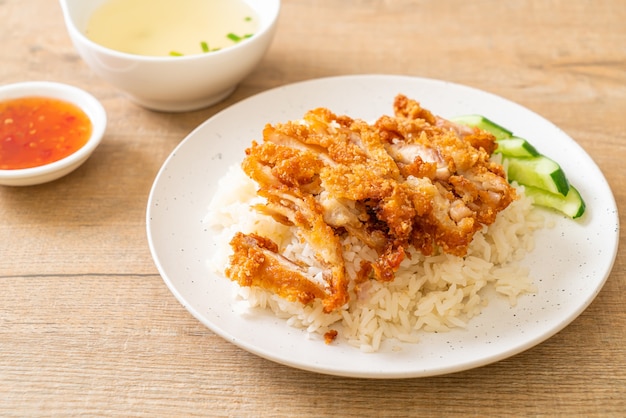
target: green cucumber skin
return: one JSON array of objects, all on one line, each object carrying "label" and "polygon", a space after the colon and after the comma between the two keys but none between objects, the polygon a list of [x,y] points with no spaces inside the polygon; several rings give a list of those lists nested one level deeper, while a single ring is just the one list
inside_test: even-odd
[{"label": "green cucumber skin", "polygon": [[515,137],[498,140],[495,142],[499,145],[494,152],[499,153],[505,156],[512,157],[535,157],[540,156],[540,153],[526,140],[522,138],[513,136]]},{"label": "green cucumber skin", "polygon": [[464,125],[481,129],[491,133],[496,139],[498,146],[494,152],[502,155],[503,162],[507,167],[507,175],[509,182],[516,182],[526,188],[527,194],[533,197],[535,204],[557,210],[573,219],[581,217],[586,209],[586,205],[579,192],[571,185],[559,164],[538,152],[534,146],[522,138],[515,137],[512,132],[483,116],[475,114],[455,117],[450,121]]},{"label": "green cucumber skin", "polygon": [[567,195],[570,186],[564,172],[557,163],[545,156],[541,156],[530,158],[515,158],[513,157],[505,158],[507,165],[507,174],[510,181],[514,181],[524,185],[536,187],[556,194]]},{"label": "green cucumber skin", "polygon": [[[479,115],[467,115],[461,116],[451,119],[453,122],[476,128],[481,129],[490,133],[496,138],[496,142],[501,145],[501,149],[494,151],[505,155],[520,157],[532,157],[541,155],[529,142],[522,138],[513,136],[512,132],[483,116]],[[522,142],[519,146],[516,145],[511,147],[507,146],[507,141]]]},{"label": "green cucumber skin", "polygon": [[452,121],[464,125],[471,127],[476,127],[486,131],[492,134],[496,139],[496,140],[509,138],[512,137],[512,132],[494,122],[483,116],[479,115],[466,115],[464,116],[460,116],[450,119]]},{"label": "green cucumber skin", "polygon": [[575,187],[570,186],[568,194],[565,196],[548,192],[544,190],[530,186],[525,186],[525,194],[533,199],[534,204],[554,209],[559,211],[573,219],[576,219],[580,217],[585,213],[586,205],[579,192]]}]

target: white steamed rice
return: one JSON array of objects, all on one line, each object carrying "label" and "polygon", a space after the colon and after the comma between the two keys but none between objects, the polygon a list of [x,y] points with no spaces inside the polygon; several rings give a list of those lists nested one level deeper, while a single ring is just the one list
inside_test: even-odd
[{"label": "white steamed rice", "polygon": [[[420,331],[440,332],[459,327],[465,327],[470,319],[480,313],[488,302],[482,290],[489,286],[515,306],[518,296],[536,291],[527,269],[517,263],[534,247],[533,231],[545,226],[544,219],[540,212],[534,211],[531,200],[525,197],[522,188],[518,188],[519,198],[498,215],[495,223],[476,234],[465,258],[442,254],[426,257],[415,251],[403,261],[393,282],[383,283],[372,280],[363,285],[358,293],[350,288],[350,303],[340,311],[327,314],[323,313],[321,302],[317,301],[305,306],[297,302],[289,302],[260,288],[241,287],[233,281],[234,304],[244,302],[251,308],[271,309],[277,316],[285,319],[289,325],[306,329],[312,337],[322,339],[324,334],[332,329],[339,330],[339,338],[364,351],[378,351],[383,340],[394,339],[404,342],[418,342]],[[321,270],[310,247],[299,240],[289,228],[251,209],[251,203],[263,201],[256,194],[256,184],[243,173],[236,163],[221,180],[209,207],[206,221],[215,232],[214,238],[219,250],[210,256],[210,268],[223,277],[231,253],[230,240],[236,232],[254,232],[272,238],[286,257],[302,260],[312,266],[309,270],[311,277],[321,278]],[[361,259],[374,259],[372,250],[349,238],[343,242],[348,276],[353,277]]]}]

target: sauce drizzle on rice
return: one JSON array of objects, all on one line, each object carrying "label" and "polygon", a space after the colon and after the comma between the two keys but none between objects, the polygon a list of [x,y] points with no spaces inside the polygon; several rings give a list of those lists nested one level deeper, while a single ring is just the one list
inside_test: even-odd
[{"label": "sauce drizzle on rice", "polygon": [[[220,230],[219,242],[230,242],[233,253],[223,250],[212,260],[215,267],[241,286],[240,293],[253,306],[268,307],[291,324],[325,336],[328,343],[335,339],[338,324],[343,338],[369,352],[377,349],[385,338],[415,342],[415,330],[441,331],[460,325],[480,311],[484,302],[479,293],[489,282],[495,284],[496,291],[509,295],[513,303],[517,295],[533,289],[526,272],[509,264],[518,259],[533,245],[529,231],[541,227],[542,221],[529,215],[533,205],[507,182],[501,165],[489,158],[496,146],[493,136],[483,131],[459,127],[421,107],[417,102],[399,94],[394,100],[394,116],[383,115],[373,125],[320,108],[306,113],[303,119],[264,128],[262,144],[252,143],[240,168],[235,167],[224,182],[237,181],[240,187],[226,186],[214,196],[209,218]],[[496,225],[503,231],[516,227],[502,239],[497,232]],[[225,198],[232,204],[224,206],[221,200]],[[232,196],[242,190],[241,199]]]}]

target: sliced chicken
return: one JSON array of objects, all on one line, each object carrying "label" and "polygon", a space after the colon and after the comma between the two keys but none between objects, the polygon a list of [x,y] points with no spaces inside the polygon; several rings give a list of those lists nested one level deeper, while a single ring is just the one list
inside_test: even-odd
[{"label": "sliced chicken", "polygon": [[374,279],[390,282],[411,247],[427,255],[441,251],[459,256],[465,255],[475,233],[485,225],[493,223],[497,215],[515,199],[515,190],[508,184],[502,167],[489,159],[495,147],[495,138],[486,132],[464,128],[435,115],[404,95],[398,95],[394,101],[394,114],[381,116],[374,124],[334,114],[329,109],[319,108],[307,112],[302,119],[264,127],[262,143],[253,142],[242,164],[243,171],[259,185],[259,193],[267,202],[256,206],[257,210],[270,215],[278,222],[294,227],[300,239],[310,245],[324,271],[322,284],[308,276],[300,262],[286,259],[272,240],[253,234],[237,234],[231,243],[234,251],[226,274],[244,286],[259,286],[288,299],[307,303],[314,299],[322,300],[326,313],[338,309],[348,302],[349,280],[341,241],[349,235],[377,253],[377,259],[362,261],[354,281]]}]

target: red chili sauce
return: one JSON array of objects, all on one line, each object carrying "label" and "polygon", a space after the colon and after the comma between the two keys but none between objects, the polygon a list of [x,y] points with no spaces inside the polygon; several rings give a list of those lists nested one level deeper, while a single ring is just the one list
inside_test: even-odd
[{"label": "red chili sauce", "polygon": [[80,108],[73,104],[62,100],[42,97],[27,97],[0,101],[0,169],[9,170],[35,167],[44,165],[61,159],[73,153],[82,147],[90,137],[92,130],[92,124],[89,118]]}]

